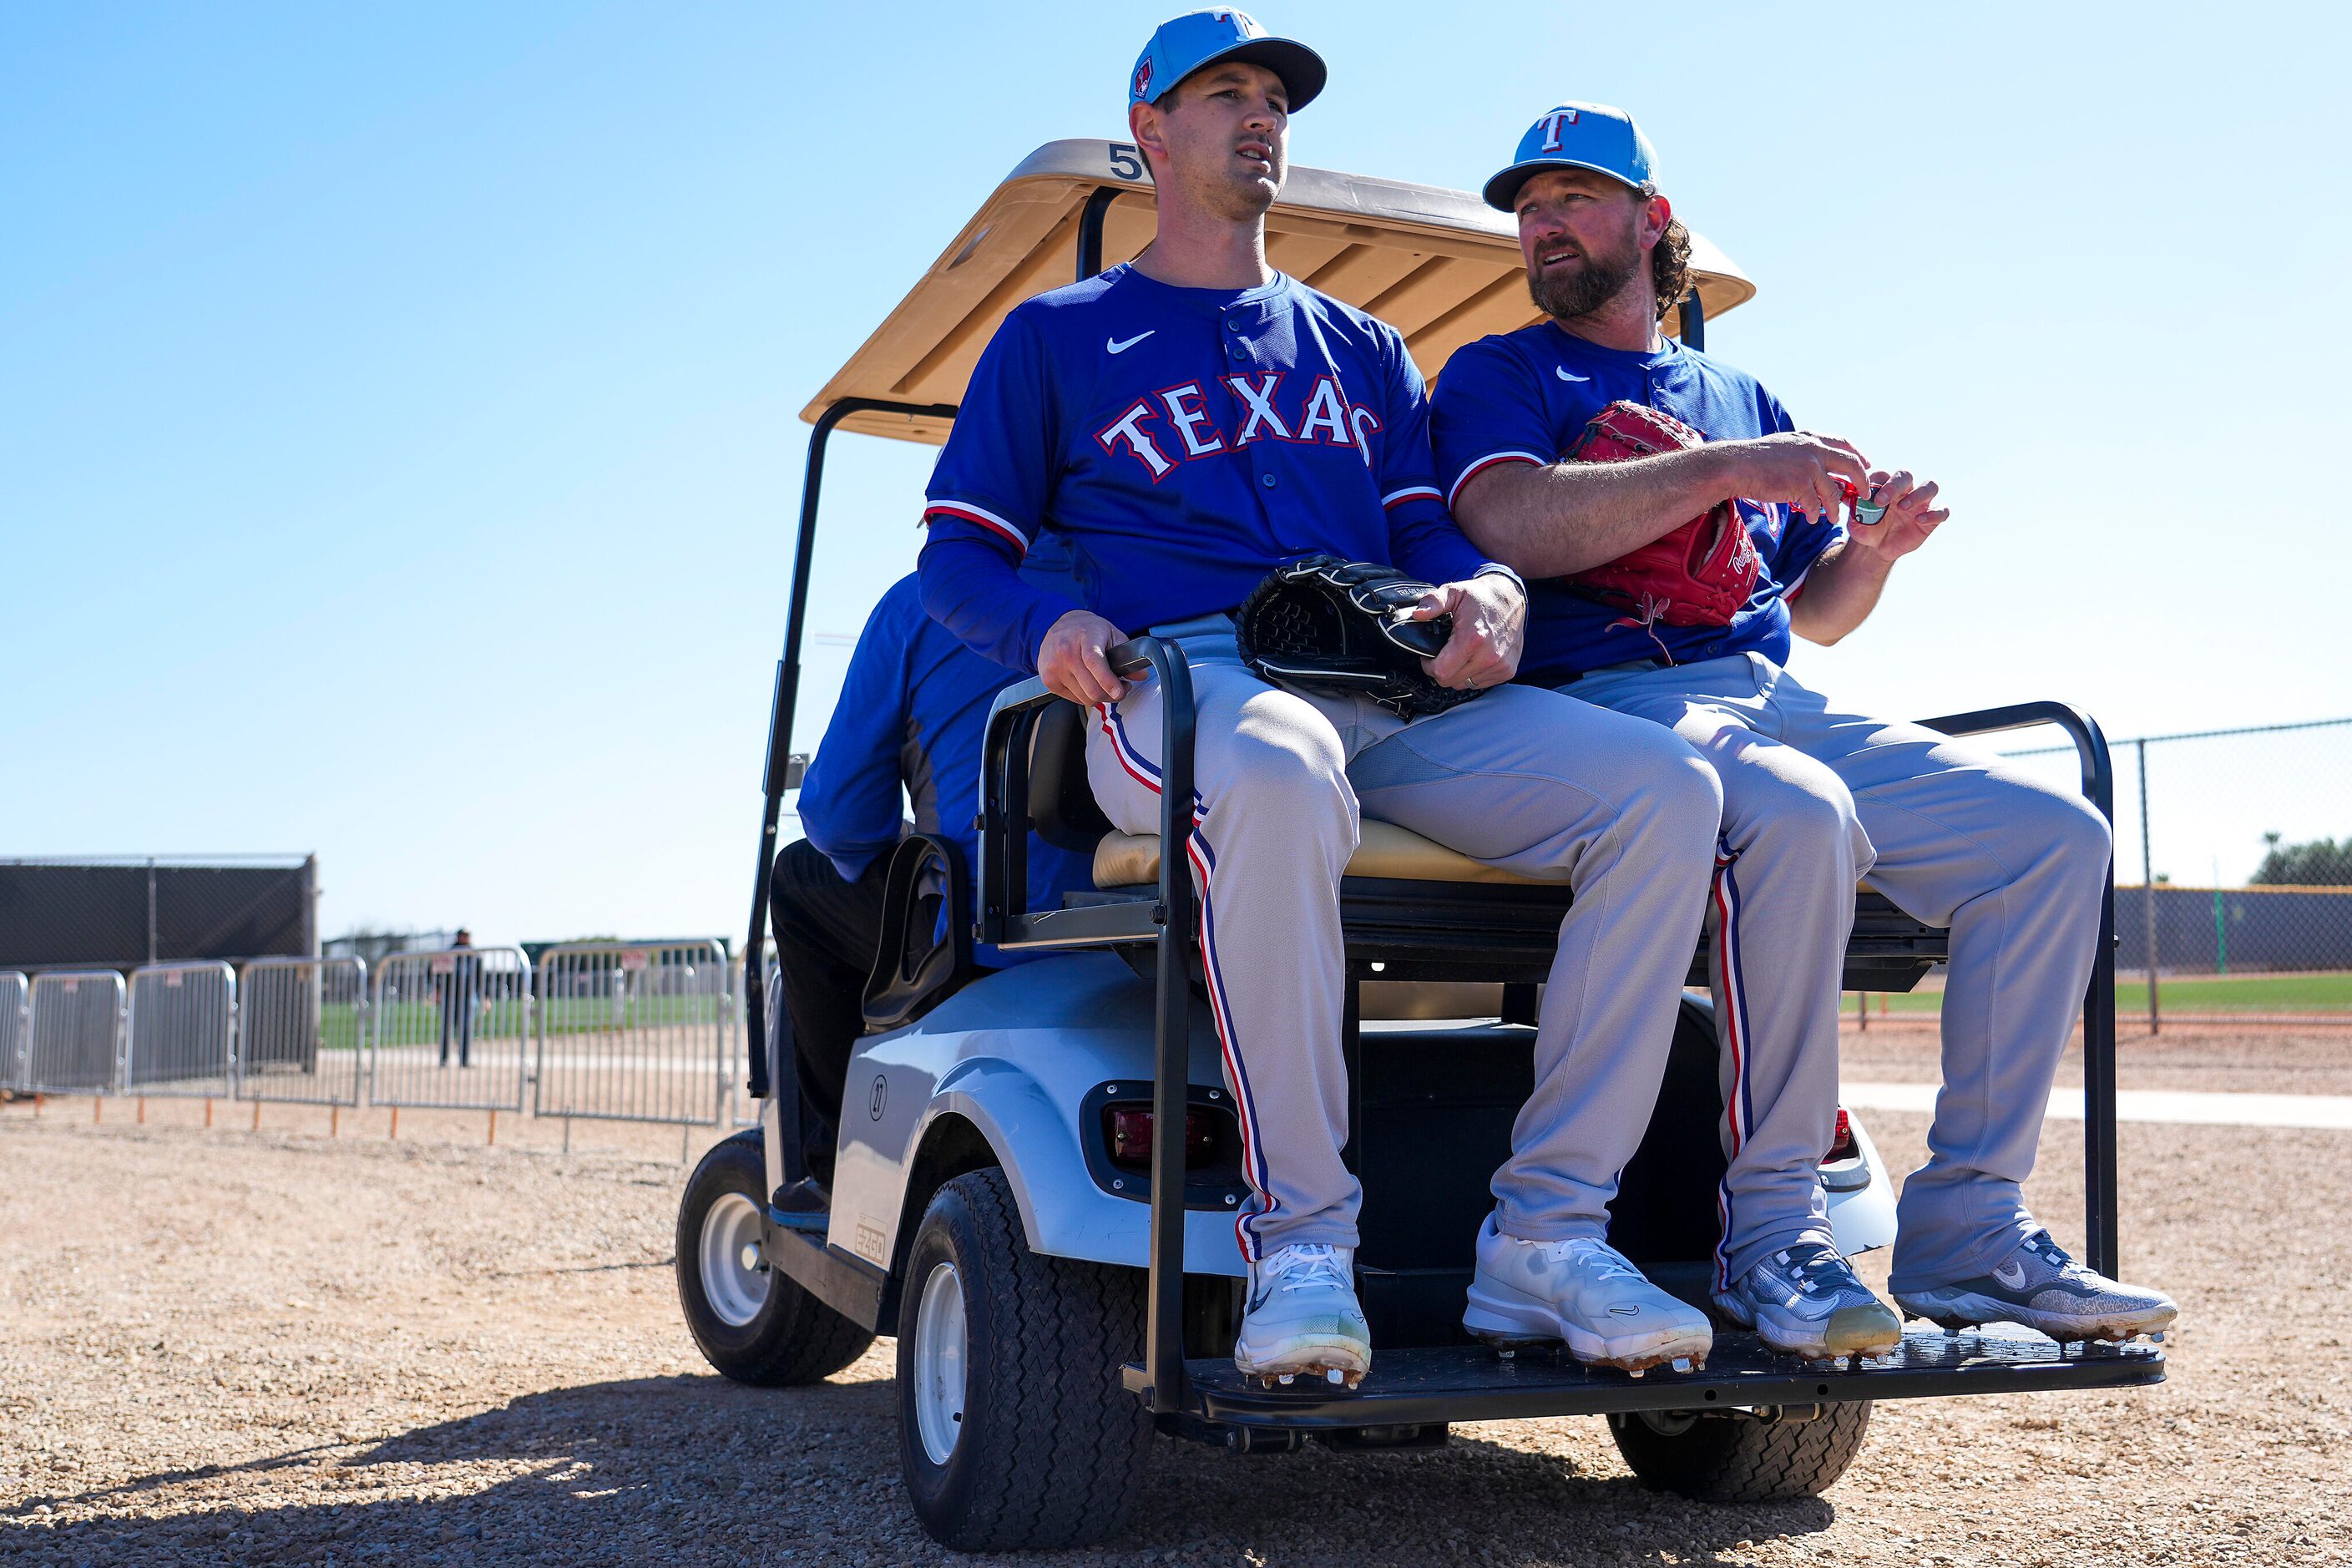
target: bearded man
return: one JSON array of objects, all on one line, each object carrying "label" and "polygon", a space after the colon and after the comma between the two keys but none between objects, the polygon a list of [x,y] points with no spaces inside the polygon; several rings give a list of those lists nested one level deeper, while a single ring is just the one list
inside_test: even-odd
[{"label": "bearded man", "polygon": [[[2167,1296],[2111,1281],[2072,1260],[2022,1203],[2051,1084],[2091,973],[2110,854],[2109,826],[2083,800],[1941,733],[1843,710],[1789,673],[1792,635],[1832,645],[1868,617],[1894,568],[1947,521],[1936,484],[1873,467],[1851,441],[1803,431],[1750,375],[1663,336],[1660,321],[1689,291],[1689,237],[1655,184],[1652,146],[1622,109],[1567,102],[1539,117],[1484,195],[1517,219],[1531,295],[1546,320],[1463,348],[1446,366],[1433,400],[1433,445],[1449,504],[1471,542],[1531,584],[1525,650],[1518,677],[1672,729],[1708,761],[1727,797],[1712,907],[1726,1156],[1715,1303],[1778,1347],[1810,1355],[1867,1353],[1894,1345],[1901,1325],[1833,1251],[1817,1163],[1834,1136],[1840,978],[1861,877],[1920,921],[1950,929],[1943,1016],[1943,1077],[1926,1164],[1904,1186],[1890,1288],[1903,1311],[1952,1327],[2015,1320],[2065,1342],[2161,1330],[2176,1314]],[[1710,513],[1727,518],[1739,558],[1735,589],[1704,604],[1625,592],[1601,570]],[[1622,461],[1563,461],[1602,412],[1622,402],[1673,416],[1689,438]]]}]

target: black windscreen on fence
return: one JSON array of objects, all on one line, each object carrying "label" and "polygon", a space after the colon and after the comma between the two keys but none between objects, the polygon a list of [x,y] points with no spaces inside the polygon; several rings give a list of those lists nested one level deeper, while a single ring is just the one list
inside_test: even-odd
[{"label": "black windscreen on fence", "polygon": [[266,862],[204,863],[163,860],[0,861],[0,970],[90,965],[120,967],[163,960],[303,956],[315,952],[314,906],[315,858],[283,858]]}]

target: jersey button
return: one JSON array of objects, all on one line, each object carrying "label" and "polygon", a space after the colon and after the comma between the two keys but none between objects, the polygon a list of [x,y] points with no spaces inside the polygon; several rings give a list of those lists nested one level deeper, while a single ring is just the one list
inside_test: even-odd
[{"label": "jersey button", "polygon": [[1272,489],[1277,487],[1278,481],[1277,477],[1270,472],[1261,476],[1261,482],[1263,487],[1268,489]]}]

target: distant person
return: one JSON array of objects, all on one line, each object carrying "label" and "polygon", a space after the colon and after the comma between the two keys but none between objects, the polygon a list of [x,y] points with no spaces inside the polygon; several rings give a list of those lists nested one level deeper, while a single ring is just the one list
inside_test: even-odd
[{"label": "distant person", "polygon": [[[439,1015],[439,1066],[448,1066],[453,1031],[456,1036],[459,1068],[468,1067],[475,1011],[479,991],[478,970],[479,959],[462,950],[452,961],[449,973],[436,977],[435,990]],[[461,927],[453,937],[452,948],[470,951],[474,945],[469,931]]]},{"label": "distant person", "polygon": [[[1715,1302],[1779,1348],[1816,1355],[1893,1346],[1901,1326],[1834,1252],[1817,1168],[1832,1138],[1838,1080],[1838,994],[1860,877],[1916,920],[1949,930],[1950,963],[1942,1012],[1944,1076],[1924,1165],[1903,1184],[1890,1286],[1903,1311],[1949,1326],[2016,1320],[2061,1341],[2126,1337],[2168,1325],[2176,1307],[2164,1294],[2109,1280],[2072,1259],[2023,1203],[2052,1083],[2093,972],[2111,851],[2109,826],[2086,802],[1966,742],[1840,708],[1789,673],[1792,635],[1833,645],[1871,615],[1897,561],[1925,545],[1948,517],[1934,482],[1873,467],[1850,441],[1804,431],[1752,376],[1661,334],[1661,320],[1689,289],[1690,237],[1654,181],[1652,147],[1621,109],[1569,102],[1540,117],[1484,195],[1516,219],[1538,323],[1465,346],[1449,361],[1434,395],[1432,428],[1440,482],[1465,531],[1533,584],[1520,678],[1672,729],[1719,778],[1725,801],[1714,902],[1727,1157]],[[1678,572],[1655,542],[1702,519],[1735,545],[1729,576]],[[1569,461],[1589,436],[1633,420],[1675,437],[1622,460]],[[1917,371],[1874,366],[1885,390]]]},{"label": "distant person", "polygon": [[[824,1223],[846,1065],[864,1027],[863,997],[879,944],[888,860],[907,830],[901,796],[913,806],[912,831],[944,836],[961,849],[968,875],[977,873],[978,835],[972,830],[987,714],[997,693],[1022,677],[973,653],[926,614],[912,574],[886,592],[860,635],[838,703],[799,793],[798,812],[805,836],[778,852],[771,896],[783,1003],[769,1009],[772,1033],[787,1016],[800,1070],[809,1180],[785,1194],[784,1210],[813,1228]],[[1065,890],[1092,889],[1089,860],[1047,845],[1033,835],[1028,845],[1029,910],[1058,909]],[[984,967],[1003,967],[1028,957],[981,946],[974,955]],[[977,910],[963,909],[946,916],[970,922]]]}]

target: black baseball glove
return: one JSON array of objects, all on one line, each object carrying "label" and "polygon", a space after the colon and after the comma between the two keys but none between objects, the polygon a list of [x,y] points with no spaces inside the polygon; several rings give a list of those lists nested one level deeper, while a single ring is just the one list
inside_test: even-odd
[{"label": "black baseball glove", "polygon": [[1453,634],[1452,615],[1415,622],[1411,612],[1433,587],[1383,564],[1345,562],[1335,555],[1318,553],[1277,569],[1255,588],[1234,616],[1239,652],[1250,668],[1270,680],[1321,692],[1362,696],[1404,717],[1443,711],[1480,695],[1479,690],[1443,687],[1425,673],[1422,660],[1436,657]]}]

